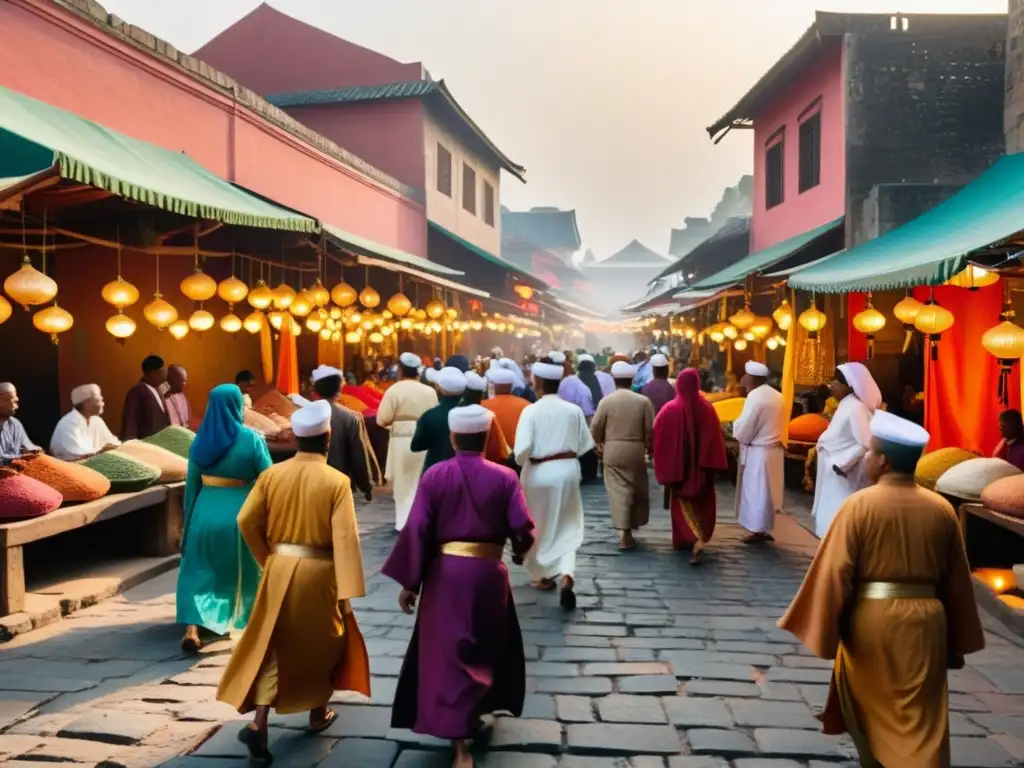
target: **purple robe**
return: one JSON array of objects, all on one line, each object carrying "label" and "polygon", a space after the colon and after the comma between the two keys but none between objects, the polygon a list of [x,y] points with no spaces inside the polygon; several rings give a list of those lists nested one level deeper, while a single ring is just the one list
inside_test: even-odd
[{"label": "purple robe", "polygon": [[589,387],[585,384],[575,375],[563,378],[559,385],[558,394],[560,398],[581,408],[584,414],[588,419],[593,416],[596,411],[593,395]]},{"label": "purple robe", "polygon": [[610,374],[603,371],[596,371],[596,375],[602,392],[602,396],[605,397],[613,393],[616,389],[614,379]]},{"label": "purple robe", "polygon": [[525,698],[525,662],[522,640],[506,566],[498,560],[439,554],[440,546],[448,542],[484,542],[502,545],[510,538],[515,552],[525,554],[532,546],[534,525],[515,472],[472,453],[461,453],[432,467],[422,475],[408,520],[381,572],[420,596],[416,624],[399,678],[392,714],[392,726],[445,739],[470,739],[479,728],[481,715],[504,710],[520,716]]},{"label": "purple robe", "polygon": [[650,399],[654,407],[656,416],[663,406],[674,399],[676,394],[674,385],[667,379],[656,378],[645,385],[639,392]]}]

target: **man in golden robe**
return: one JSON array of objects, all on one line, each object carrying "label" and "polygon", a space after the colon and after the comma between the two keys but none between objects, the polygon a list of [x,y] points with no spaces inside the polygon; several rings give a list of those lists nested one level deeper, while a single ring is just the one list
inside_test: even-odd
[{"label": "man in golden robe", "polygon": [[871,419],[872,446],[864,460],[872,486],[852,494],[841,506],[791,606],[778,624],[799,638],[814,655],[835,661],[826,707],[821,717],[825,734],[851,733],[863,767],[876,768],[949,768],[950,762],[947,668],[962,668],[965,654],[982,650],[984,641],[959,525],[952,506],[936,494],[914,484],[914,470],[930,436],[919,426],[880,410]]},{"label": "man in golden robe", "polygon": [[270,707],[280,714],[309,711],[309,731],[314,734],[327,729],[337,716],[327,706],[334,690],[354,690],[369,696],[369,668],[366,648],[348,601],[366,594],[357,524],[349,478],[326,464],[330,441],[331,405],[322,399],[298,410],[291,419],[298,446],[297,456],[262,473],[238,515],[239,531],[264,571],[249,623],[233,652],[220,683],[217,698],[245,713],[255,710],[254,722],[240,730],[238,739],[246,745],[253,763],[267,766],[272,759],[266,742]]}]

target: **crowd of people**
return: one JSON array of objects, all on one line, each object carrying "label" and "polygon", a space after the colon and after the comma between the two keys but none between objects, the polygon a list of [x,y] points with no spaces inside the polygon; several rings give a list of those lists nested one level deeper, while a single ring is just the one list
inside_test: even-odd
[{"label": "crowd of people", "polygon": [[[522,713],[525,691],[525,655],[503,554],[528,571],[535,589],[558,591],[561,609],[574,611],[576,558],[585,535],[582,484],[603,478],[621,552],[637,548],[636,534],[650,519],[649,467],[662,487],[672,526],[672,544],[698,566],[717,525],[716,481],[729,466],[722,424],[707,395],[708,376],[686,367],[673,379],[667,349],[612,357],[602,371],[592,355],[553,351],[521,366],[496,350],[483,362],[456,355],[438,366],[407,352],[396,361],[396,380],[381,397],[376,422],[390,431],[385,477],[393,489],[397,542],[381,571],[400,585],[399,607],[418,616],[396,689],[391,723],[453,742],[455,768],[473,766],[469,743],[495,712]],[[321,732],[338,716],[327,706],[334,689],[370,693],[369,659],[350,600],[366,594],[353,493],[372,498],[364,420],[339,402],[345,376],[336,369],[320,365],[290,422],[298,450],[294,458],[273,465],[265,440],[243,423],[253,376],[248,371],[212,391],[191,450],[185,494],[185,521],[177,595],[177,620],[187,628],[181,646],[192,653],[202,648],[201,629],[219,635],[242,631],[218,691],[218,698],[255,718],[239,734],[255,764],[269,764],[268,713],[309,712],[309,731]],[[886,412],[878,388],[865,365],[840,364],[830,388],[836,408],[819,443],[814,515],[821,546],[793,603],[778,624],[836,667],[823,720],[826,733],[851,733],[864,765],[949,765],[949,741],[946,672],[984,644],[959,527],[949,502],[916,485],[912,476],[930,437],[922,427]],[[739,385],[746,398],[731,435],[738,445],[736,515],[748,545],[769,545],[783,502],[784,429],[789,414],[765,364],[749,361]],[[191,419],[184,370],[147,357],[142,378],[127,396],[123,440]],[[102,395],[93,384],[72,391],[72,409],[54,432],[53,453],[75,459],[118,445],[102,421]],[[0,451],[4,462],[37,451],[14,416],[18,403],[15,387],[0,383]],[[1003,415],[1000,456],[1020,460],[1024,427],[1018,412]]]}]

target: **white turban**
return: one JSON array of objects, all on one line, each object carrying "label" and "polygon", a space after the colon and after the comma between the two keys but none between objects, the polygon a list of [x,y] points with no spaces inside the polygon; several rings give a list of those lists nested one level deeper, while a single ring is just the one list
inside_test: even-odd
[{"label": "white turban", "polygon": [[656,367],[660,368],[669,366],[669,362],[667,358],[664,354],[659,354],[653,355],[650,361],[652,367]]},{"label": "white turban", "polygon": [[564,369],[561,365],[537,362],[532,365],[532,373],[536,376],[542,379],[554,381],[560,381],[564,375]]},{"label": "white turban", "polygon": [[873,413],[882,405],[882,395],[875,381],[865,365],[855,362],[840,364],[838,368],[845,378],[847,383],[853,390],[855,396]]},{"label": "white turban", "polygon": [[301,408],[310,405],[312,402],[298,394],[293,394],[286,397],[295,405]]},{"label": "white turban", "polygon": [[871,418],[870,427],[872,435],[880,440],[897,445],[912,448],[924,448],[930,440],[930,435],[923,427],[884,411],[878,409]]},{"label": "white turban", "polygon": [[745,364],[745,373],[753,377],[760,378],[767,378],[769,374],[769,370],[767,366],[762,363],[751,360],[748,360]]},{"label": "white turban", "polygon": [[526,388],[526,381],[521,369],[512,359],[507,358],[503,358],[492,362],[492,366],[495,365],[511,372],[515,378],[515,387]]},{"label": "white turban", "polygon": [[401,365],[410,368],[418,369],[422,363],[421,358],[413,353],[409,352],[404,352],[399,357],[399,361]]},{"label": "white turban", "polygon": [[486,378],[494,385],[515,385],[516,378],[513,372],[501,366],[492,365],[486,374]]},{"label": "white turban", "polygon": [[565,354],[557,351],[553,351],[549,353],[548,357],[551,361],[553,363],[557,365],[563,365],[566,360]]},{"label": "white turban", "polygon": [[466,384],[466,388],[473,391],[486,391],[487,383],[485,379],[473,371],[470,371],[465,374]]},{"label": "white turban", "polygon": [[314,383],[323,379],[331,377],[342,377],[342,372],[336,368],[324,365],[321,365],[312,371],[312,380]]},{"label": "white turban", "polygon": [[102,392],[97,384],[86,384],[74,388],[71,393],[71,401],[74,406],[80,405],[93,398],[100,398]]},{"label": "white turban", "polygon": [[437,378],[438,370],[432,367],[427,367],[424,372],[424,376],[427,382],[437,385]]},{"label": "white turban", "polygon": [[463,393],[467,386],[467,380],[466,376],[463,372],[456,368],[450,366],[440,369],[434,378],[434,383],[444,392],[451,395],[458,395]]},{"label": "white turban", "polygon": [[587,362],[592,363],[596,362],[592,355],[585,353],[578,356],[577,364]]},{"label": "white turban", "polygon": [[471,406],[458,407],[451,410],[448,415],[448,425],[451,432],[457,434],[476,434],[485,433],[489,431],[494,415],[491,411],[479,405],[469,405]]},{"label": "white turban", "polygon": [[611,368],[611,377],[618,379],[632,379],[636,374],[636,368],[634,366],[622,361],[616,361]]},{"label": "white turban", "polygon": [[332,411],[331,405],[326,400],[320,400],[304,406],[295,412],[291,417],[292,430],[296,437],[312,437],[324,434],[330,431]]}]

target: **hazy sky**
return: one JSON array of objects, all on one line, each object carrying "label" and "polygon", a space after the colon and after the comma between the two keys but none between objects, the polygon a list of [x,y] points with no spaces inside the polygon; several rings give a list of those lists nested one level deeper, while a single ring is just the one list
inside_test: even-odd
[{"label": "hazy sky", "polygon": [[[501,201],[515,210],[543,204],[577,209],[582,239],[603,259],[635,237],[657,251],[667,251],[670,228],[682,226],[684,216],[707,216],[723,190],[753,168],[750,132],[735,132],[715,147],[703,129],[721,115],[796,41],[813,20],[813,10],[880,12],[1006,12],[1007,0],[272,0],[271,5],[292,16],[400,60],[423,62],[435,78],[444,78],[463,107],[507,155],[527,168],[528,185],[504,175]],[[107,10],[189,52],[258,5],[258,0],[101,0]]]}]

